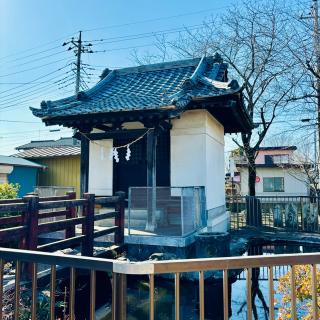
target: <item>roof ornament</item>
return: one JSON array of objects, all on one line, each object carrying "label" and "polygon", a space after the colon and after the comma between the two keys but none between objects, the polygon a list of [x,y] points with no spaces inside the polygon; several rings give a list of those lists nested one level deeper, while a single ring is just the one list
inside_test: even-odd
[{"label": "roof ornament", "polygon": [[238,89],[239,87],[239,85],[237,81],[235,80],[231,80],[229,84],[228,83],[228,87],[234,90]]},{"label": "roof ornament", "polygon": [[53,101],[49,100],[47,101],[46,102],[46,108],[50,110],[52,106],[52,102]]},{"label": "roof ornament", "polygon": [[113,70],[108,69],[110,68],[105,68],[102,72],[100,76],[99,75],[100,80],[102,80]]},{"label": "roof ornament", "polygon": [[49,99],[48,101],[43,100],[40,105],[41,107],[41,109],[50,109],[52,105],[52,103]]},{"label": "roof ornament", "polygon": [[216,63],[223,63],[223,59],[220,54],[216,52],[214,56],[213,57],[213,62]]},{"label": "roof ornament", "polygon": [[203,56],[200,61],[198,65],[193,73],[188,80],[187,78],[182,85],[182,89],[185,90],[189,90],[195,87],[199,79],[205,72],[207,68],[207,58],[204,56]]},{"label": "roof ornament", "polygon": [[87,96],[85,92],[82,91],[78,92],[78,93],[76,97],[78,101],[82,101],[86,100]]}]

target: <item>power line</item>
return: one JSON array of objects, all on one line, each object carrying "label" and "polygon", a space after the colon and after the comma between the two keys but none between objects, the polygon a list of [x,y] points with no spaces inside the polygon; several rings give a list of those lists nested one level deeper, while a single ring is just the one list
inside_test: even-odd
[{"label": "power line", "polygon": [[41,124],[42,126],[42,122],[28,121],[12,120],[4,119],[0,119],[0,122],[15,123],[21,123],[36,124]]},{"label": "power line", "polygon": [[[28,99],[20,102],[18,103],[14,103],[6,106],[2,108],[0,108],[1,112],[6,109],[10,109],[10,111],[22,108],[26,107],[24,106],[26,105],[21,105],[28,102],[32,102],[39,97],[37,96],[39,95],[35,96],[33,94],[33,98]],[[58,91],[54,90],[54,92],[51,88],[50,90],[44,91],[40,94],[44,95],[45,94],[55,93]],[[16,106],[20,106],[17,108],[11,109],[11,108]]]},{"label": "power line", "polygon": [[[27,133],[40,132],[48,132],[52,133],[49,131],[53,129],[32,129],[34,130],[19,131],[8,133],[3,134],[3,133],[0,132],[0,138],[7,137],[8,135],[8,138],[13,137],[13,136]],[[66,129],[64,130],[68,130],[70,129]],[[61,132],[60,130],[59,132]]]},{"label": "power line", "polygon": [[[72,36],[76,33],[75,32],[73,33],[68,35],[51,41],[45,43],[31,48],[20,51],[21,52],[12,53],[6,56],[0,57],[0,60],[6,59],[6,58],[22,54],[23,53],[27,52],[40,48],[44,47],[50,44],[54,43],[58,41],[64,40],[64,39]],[[59,46],[55,46],[55,47],[44,50],[20,58],[12,59],[14,60],[9,60],[9,62],[11,61],[15,61],[28,57],[45,52],[47,52],[49,51],[60,47],[60,44]]]},{"label": "power line", "polygon": [[90,32],[98,30],[109,29],[122,27],[145,23],[172,19],[180,17],[195,15],[202,13],[210,12],[228,8],[231,6],[229,5],[220,7],[217,8],[205,9],[182,14],[175,15],[150,19],[148,19],[132,22],[121,24],[106,26],[99,27],[90,29],[84,29],[83,32]]},{"label": "power line", "polygon": [[64,58],[62,59],[61,59],[48,63],[35,67],[19,71],[3,75],[0,75],[0,78],[9,76],[25,72],[41,68],[45,66],[46,66],[56,63],[63,61],[65,61],[65,58]]},{"label": "power line", "polygon": [[[38,61],[46,59],[51,57],[54,56],[58,55],[62,53],[65,53],[64,49],[63,51],[59,51],[42,57],[39,57],[35,59],[25,62],[21,63],[20,64],[11,66],[11,68],[14,67],[14,68],[26,65],[31,63],[38,62]],[[7,63],[6,61],[5,66],[7,66],[8,62]]]},{"label": "power line", "polygon": [[[18,88],[24,87],[26,85],[33,84],[37,81],[41,79],[45,78],[53,74],[62,70],[70,65],[68,62],[67,64],[59,68],[58,69],[45,74],[30,81],[19,85],[15,87],[5,90],[0,92],[0,94],[14,90]],[[27,88],[30,89],[30,88],[31,87]],[[48,81],[50,81],[49,79]]]},{"label": "power line", "polygon": [[[23,108],[27,107],[26,106],[25,103],[30,102],[36,101],[37,97],[33,97],[35,98],[29,99],[27,99],[29,100],[14,104],[13,104],[7,107],[0,109],[0,110],[2,113],[9,112]],[[44,95],[50,94],[54,94],[57,93],[57,90],[50,90],[46,92],[41,93]],[[69,90],[64,92],[65,95],[71,95],[73,92],[73,90]],[[39,100],[41,100],[40,98]],[[14,107],[16,108],[13,108]]]},{"label": "power line", "polygon": [[[34,91],[29,91],[34,88],[38,88],[40,86],[37,84],[29,83],[32,84],[32,85],[26,88],[19,90],[20,91],[10,93],[2,96],[0,101],[6,101],[9,99],[3,99],[5,98],[14,96],[14,98],[16,98],[20,96],[19,94],[23,92],[27,91],[26,95],[27,94]],[[44,82],[44,83],[48,85],[48,82],[49,82],[58,78],[59,78],[65,74],[66,73],[60,73],[48,79],[48,81]],[[60,71],[62,70],[57,70]],[[51,74],[54,72],[50,73]],[[14,88],[10,88],[12,89]],[[11,91],[13,90],[9,90]]]},{"label": "power line", "polygon": [[36,96],[41,92],[44,90],[51,88],[57,88],[57,84],[54,83],[54,84],[45,85],[34,90],[30,91],[27,93],[19,95],[15,95],[15,97],[4,100],[1,101],[0,106],[4,106],[13,102],[18,102],[25,99],[26,98]]},{"label": "power line", "polygon": [[186,25],[182,27],[178,27],[149,32],[120,36],[107,38],[103,38],[96,40],[92,40],[91,42],[97,41],[95,42],[98,42],[94,45],[99,45],[107,43],[114,43],[118,42],[135,40],[145,38],[163,35],[168,34],[177,33],[185,31],[195,30],[204,27],[209,24],[213,24],[213,22],[211,23],[203,24],[190,25]]}]

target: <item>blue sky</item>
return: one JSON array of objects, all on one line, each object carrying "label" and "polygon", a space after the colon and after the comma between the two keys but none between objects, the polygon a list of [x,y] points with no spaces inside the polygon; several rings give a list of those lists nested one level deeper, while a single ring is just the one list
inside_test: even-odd
[{"label": "blue sky", "polygon": [[[62,136],[71,136],[71,131],[62,127],[60,132],[50,132],[58,127],[45,127],[40,120],[34,117],[29,110],[30,106],[38,107],[42,100],[53,100],[74,94],[74,77],[70,65],[75,59],[73,52],[66,50],[68,46],[63,47],[62,43],[78,35],[78,30],[83,30],[83,40],[92,42],[94,51],[110,50],[109,51],[83,55],[83,62],[94,69],[86,72],[93,74],[86,80],[89,87],[95,84],[104,67],[115,68],[129,66],[135,64],[132,58],[133,46],[139,54],[155,52],[155,38],[149,32],[160,32],[198,25],[211,16],[221,14],[238,0],[226,0],[222,1],[212,0],[187,1],[177,0],[147,1],[137,0],[131,1],[85,0],[0,0],[0,154],[13,154],[15,147],[31,140],[48,139],[56,139]],[[178,32],[167,34],[168,38],[177,36]],[[310,2],[305,2],[306,11]],[[24,121],[28,123],[19,123],[13,121]],[[271,134],[271,144],[275,140]],[[102,42],[95,40],[106,39]],[[142,34],[149,33],[148,37]],[[227,143],[229,150],[231,145]]]},{"label": "blue sky", "polygon": [[[84,30],[83,39],[89,41],[103,39],[110,39],[104,42],[94,41],[93,51],[108,50],[112,51],[83,55],[83,62],[94,66],[95,70],[87,71],[92,73],[91,80],[87,85],[93,85],[104,67],[115,68],[133,65],[132,55],[133,47],[141,54],[146,51],[151,52],[155,50],[153,37],[134,37],[137,39],[125,40],[119,37],[138,35],[145,33],[161,31],[197,25],[210,16],[223,12],[235,1],[231,0],[219,1],[206,0],[196,1],[169,0],[155,1],[124,1],[92,0],[88,1],[70,0],[57,0],[53,1],[33,0],[24,1],[18,0],[0,0],[0,121],[0,154],[13,154],[15,147],[31,140],[56,138],[69,135],[70,131],[62,128],[60,132],[51,132],[39,120],[32,116],[28,106],[38,106],[42,100],[53,100],[72,94],[73,90],[71,67],[64,67],[69,63],[75,60],[73,53],[62,46],[63,42],[78,34],[78,30]],[[21,123],[9,122],[5,120],[14,121],[25,121],[31,123]],[[58,80],[61,87],[71,84],[67,87],[59,89]],[[62,83],[66,76],[69,80]]]}]

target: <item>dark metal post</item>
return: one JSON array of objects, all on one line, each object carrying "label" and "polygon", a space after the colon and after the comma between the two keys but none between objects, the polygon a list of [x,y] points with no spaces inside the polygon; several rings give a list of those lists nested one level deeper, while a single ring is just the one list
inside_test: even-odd
[{"label": "dark metal post", "polygon": [[90,194],[86,193],[88,194],[84,194],[84,197],[87,201],[83,208],[83,214],[86,218],[85,221],[82,226],[82,234],[85,235],[84,242],[83,240],[82,246],[82,250],[81,254],[84,256],[93,256],[94,233],[94,214],[95,200],[95,196],[94,194]]},{"label": "dark metal post", "polygon": [[[73,206],[68,209],[67,210],[66,219],[75,218],[76,218],[77,212],[77,208]],[[68,238],[75,237],[75,225],[68,227],[65,232],[65,238]],[[76,192],[68,192],[67,195],[69,200],[73,200],[76,199]]]},{"label": "dark metal post", "polygon": [[157,137],[156,129],[148,131],[147,136],[147,210],[148,212],[146,229],[150,231],[154,231],[156,226],[155,216],[156,212],[156,159]]},{"label": "dark metal post", "polygon": [[114,239],[115,244],[121,245],[124,244],[124,234],[125,214],[125,192],[120,191],[115,193],[115,195],[119,197],[119,199],[116,205],[115,211],[119,212],[118,213],[115,217],[115,224],[118,228],[119,229],[115,232]]},{"label": "dark metal post", "polygon": [[80,191],[81,197],[82,197],[84,193],[88,192],[88,188],[89,170],[89,144],[90,142],[88,138],[83,134],[81,134],[81,149],[80,174]]}]

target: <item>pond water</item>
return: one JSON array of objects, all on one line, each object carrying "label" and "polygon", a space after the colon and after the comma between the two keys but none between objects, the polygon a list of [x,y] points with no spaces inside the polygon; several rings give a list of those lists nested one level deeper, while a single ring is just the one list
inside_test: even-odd
[{"label": "pond water", "polygon": [[[148,279],[144,278],[128,277],[127,316],[127,320],[140,320],[149,319],[148,313],[149,309],[149,296]],[[174,280],[160,277],[155,277],[155,319],[162,320],[170,319],[175,319],[174,302]],[[246,300],[246,287],[245,272],[235,272],[229,281],[233,282],[229,291],[231,291],[231,300],[229,303],[229,313],[232,314],[231,318],[237,320],[245,320],[247,310],[245,302]],[[221,320],[223,316],[222,281],[217,279],[213,281],[209,280],[205,280],[205,319]],[[181,293],[181,319],[188,320],[199,319],[198,282],[188,281],[181,281],[180,287]],[[245,255],[252,255],[261,254],[266,255],[288,253],[319,252],[320,246],[304,246],[281,243],[259,243],[252,243]],[[261,268],[252,271],[258,275],[258,284],[266,303],[269,307],[268,294],[267,268]],[[276,292],[278,285],[278,279],[286,273],[290,269],[286,266],[274,267],[274,287]],[[261,300],[256,297],[255,302],[259,319],[267,319]],[[275,300],[280,301],[281,296],[276,293]],[[277,305],[275,312],[277,315]]]}]

